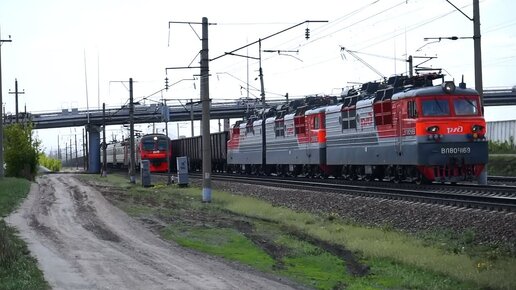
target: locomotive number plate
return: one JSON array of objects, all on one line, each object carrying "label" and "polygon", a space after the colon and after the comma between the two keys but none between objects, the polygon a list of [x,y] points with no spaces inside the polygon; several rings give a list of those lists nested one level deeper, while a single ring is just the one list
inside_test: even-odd
[{"label": "locomotive number plate", "polygon": [[449,147],[447,148],[441,148],[441,154],[467,154],[471,153],[471,148],[469,147]]}]

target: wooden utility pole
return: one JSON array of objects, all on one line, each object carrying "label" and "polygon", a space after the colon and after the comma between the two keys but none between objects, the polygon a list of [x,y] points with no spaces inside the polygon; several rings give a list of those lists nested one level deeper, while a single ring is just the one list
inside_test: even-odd
[{"label": "wooden utility pole", "polygon": [[58,152],[57,159],[62,161],[61,156],[62,158],[62,155],[60,149],[60,142],[59,133],[57,136],[57,140]]},{"label": "wooden utility pole", "polygon": [[191,137],[194,137],[194,113],[193,108],[194,110],[193,106],[194,104],[192,99],[190,99],[190,111],[191,127]]},{"label": "wooden utility pole", "polygon": [[102,144],[103,144],[102,148],[103,156],[102,173],[101,176],[106,177],[107,175],[107,155],[106,148],[107,150],[106,135],[106,129],[105,110],[105,103],[103,103],[103,108],[102,106],[103,114],[103,140]]},{"label": "wooden utility pole", "polygon": [[86,149],[87,145],[86,144],[85,130],[83,127],[82,132],[82,137],[83,143],[82,147],[83,153],[83,167],[86,172],[87,170],[87,156]]},{"label": "wooden utility pole", "polygon": [[131,77],[129,80],[129,89],[130,95],[129,110],[130,132],[130,164],[129,169],[130,183],[136,183],[135,170],[135,164],[136,160],[135,156],[134,123],[134,114],[133,91],[133,80]]},{"label": "wooden utility pole", "polygon": [[200,96],[202,104],[202,151],[203,183],[202,202],[211,202],[211,152],[210,129],[210,108],[209,85],[209,65],[208,42],[208,19],[204,16],[202,19],[202,45],[200,65]]},{"label": "wooden utility pole", "polygon": [[70,158],[69,167],[72,167],[73,165],[72,160],[73,160],[72,141],[71,137],[70,135],[69,144],[69,154]]},{"label": "wooden utility pole", "polygon": [[[3,166],[0,166],[0,178],[3,178],[5,175],[4,168],[3,163],[4,165],[4,160],[3,151],[4,153],[3,146],[3,121],[4,123],[3,114],[3,109],[0,109],[0,111],[2,111],[0,115],[0,164]],[[7,42],[12,42],[10,35],[8,40],[2,40],[0,37],[0,106],[3,106],[2,93],[2,83],[1,62],[1,49],[2,43]]]},{"label": "wooden utility pole", "polygon": [[88,137],[88,132],[85,132],[85,146],[86,162],[85,160],[86,164],[86,171],[90,170],[89,169],[89,154]]},{"label": "wooden utility pole", "polygon": [[483,106],[483,89],[482,68],[481,45],[480,19],[479,4],[479,0],[473,0],[473,13],[474,35],[473,34],[474,42],[474,56],[475,78],[475,88],[479,94],[481,99],[481,103]]},{"label": "wooden utility pole", "polygon": [[77,141],[77,135],[75,132],[74,136],[75,140],[74,139],[75,143],[75,158],[76,168],[78,171],[79,163],[78,156]]},{"label": "wooden utility pole", "polygon": [[9,92],[9,94],[15,94],[15,109],[16,119],[16,123],[19,123],[19,118],[18,101],[18,96],[19,94],[23,94],[26,92],[19,92],[18,89],[18,83],[16,78],[15,80],[15,91],[13,92]]}]

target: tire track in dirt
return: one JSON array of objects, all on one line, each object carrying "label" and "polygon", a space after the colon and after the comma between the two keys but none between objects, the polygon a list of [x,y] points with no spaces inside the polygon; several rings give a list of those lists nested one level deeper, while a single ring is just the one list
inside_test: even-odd
[{"label": "tire track in dirt", "polygon": [[223,262],[218,259],[188,250],[162,240],[138,222],[133,220],[120,210],[109,203],[97,190],[83,184],[71,175],[54,174],[38,177],[28,197],[17,211],[7,218],[7,222],[19,229],[21,238],[27,241],[31,252],[38,260],[47,280],[54,289],[284,289],[299,288],[299,286],[289,281],[257,272],[245,267]]},{"label": "tire track in dirt", "polygon": [[[67,186],[67,189],[74,202],[77,217],[80,221],[84,229],[85,229],[91,232],[98,238],[107,241],[116,242],[120,242],[120,238],[111,230],[107,226],[102,220],[97,217],[97,213],[94,207],[88,201],[88,197],[87,193],[82,190],[77,186]],[[62,182],[64,180],[59,180]]]}]

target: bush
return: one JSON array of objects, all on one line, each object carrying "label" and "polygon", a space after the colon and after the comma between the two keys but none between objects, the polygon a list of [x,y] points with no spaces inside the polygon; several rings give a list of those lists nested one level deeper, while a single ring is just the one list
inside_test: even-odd
[{"label": "bush", "polygon": [[489,141],[489,153],[494,154],[516,154],[516,146],[514,142],[514,137],[510,135],[509,141],[500,142],[498,141]]},{"label": "bush", "polygon": [[516,156],[504,155],[493,155],[489,157],[489,161],[487,170],[489,175],[506,176],[516,176]]},{"label": "bush", "polygon": [[4,152],[6,167],[6,176],[17,177],[22,177],[33,181],[37,171],[39,149],[40,141],[32,138],[32,126],[24,124],[14,124],[4,127]]},{"label": "bush", "polygon": [[45,167],[50,170],[56,172],[61,170],[62,166],[62,164],[60,160],[55,159],[48,157],[43,153],[40,153],[39,158],[39,163],[40,165]]}]

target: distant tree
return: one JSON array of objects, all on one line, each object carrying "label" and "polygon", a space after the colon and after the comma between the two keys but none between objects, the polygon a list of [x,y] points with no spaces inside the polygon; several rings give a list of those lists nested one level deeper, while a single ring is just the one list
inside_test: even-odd
[{"label": "distant tree", "polygon": [[5,169],[6,176],[18,177],[22,177],[33,181],[37,172],[40,141],[33,137],[32,134],[33,130],[31,125],[23,124],[12,124],[4,127],[4,154],[6,166],[6,171]]},{"label": "distant tree", "polygon": [[43,166],[52,171],[60,171],[62,165],[60,160],[55,159],[50,157],[47,157],[42,151],[39,156],[39,162],[38,160],[39,165]]}]

